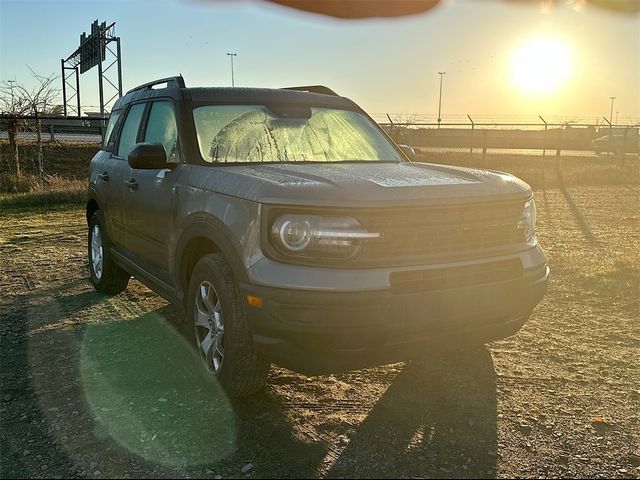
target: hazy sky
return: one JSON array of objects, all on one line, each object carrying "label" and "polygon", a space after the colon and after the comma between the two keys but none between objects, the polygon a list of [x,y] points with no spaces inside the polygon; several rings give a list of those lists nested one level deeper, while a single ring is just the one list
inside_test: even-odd
[{"label": "hazy sky", "polygon": [[[116,34],[122,38],[123,83],[124,90],[156,78],[182,73],[188,85],[210,86],[231,84],[228,52],[237,52],[235,63],[236,85],[273,87],[322,83],[357,102],[370,113],[438,114],[439,71],[445,71],[442,109],[444,121],[468,114],[500,117],[542,114],[570,119],[609,116],[610,96],[616,96],[614,111],[621,117],[640,117],[640,16],[622,15],[587,6],[575,9],[576,0],[545,10],[541,4],[515,5],[495,0],[451,0],[425,14],[406,18],[347,21],[295,11],[263,2],[174,0],[140,1],[23,1],[0,0],[0,79],[30,82],[28,65],[41,74],[59,74],[61,57],[67,57],[78,45],[80,33],[89,31],[92,20],[116,22]],[[82,105],[97,111],[97,68],[81,76]],[[531,84],[548,86],[541,92],[531,91]]]}]

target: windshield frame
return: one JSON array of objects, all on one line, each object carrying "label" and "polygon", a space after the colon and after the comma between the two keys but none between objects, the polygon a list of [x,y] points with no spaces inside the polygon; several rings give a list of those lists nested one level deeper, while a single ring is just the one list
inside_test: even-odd
[{"label": "windshield frame", "polygon": [[[378,131],[398,155],[399,160],[349,160],[327,161],[316,160],[304,161],[270,161],[248,162],[213,162],[205,160],[201,151],[197,136],[197,130],[194,115],[194,110],[201,107],[212,106],[247,105],[258,105],[267,107],[274,102],[256,102],[254,98],[247,101],[236,100],[202,101],[191,101],[188,107],[188,114],[191,132],[189,134],[192,140],[193,150],[193,158],[196,162],[191,162],[199,165],[211,167],[228,166],[226,167],[249,165],[306,164],[341,164],[352,163],[373,164],[396,163],[411,163],[411,161],[384,129],[363,110],[350,100],[348,104],[339,106],[318,102],[310,102],[303,104],[312,108],[324,108],[349,111],[360,114],[373,125],[374,129]],[[300,105],[300,102],[293,102],[283,101],[277,103],[283,106]]]}]

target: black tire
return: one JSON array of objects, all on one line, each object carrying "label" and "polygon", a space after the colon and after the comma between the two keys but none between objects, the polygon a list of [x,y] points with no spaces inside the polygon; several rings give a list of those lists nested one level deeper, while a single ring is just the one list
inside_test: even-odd
[{"label": "black tire", "polygon": [[[187,295],[187,318],[194,326],[194,343],[202,361],[203,368],[218,381],[230,397],[243,397],[261,390],[265,385],[270,363],[255,351],[251,333],[248,327],[244,306],[230,266],[221,254],[210,254],[202,257],[195,266],[189,284]],[[207,327],[196,326],[198,302],[202,305],[200,289],[203,284],[213,287],[213,294],[222,319],[223,329],[221,344],[224,353],[217,372],[212,362],[209,362],[199,340],[206,335]]]},{"label": "black tire", "polygon": [[[114,295],[124,291],[127,287],[131,275],[115,263],[112,257],[110,248],[111,243],[106,231],[103,213],[99,209],[93,215],[89,223],[88,242],[88,254],[90,278],[91,282],[96,290],[102,293]],[[94,234],[97,228],[100,234],[102,249],[102,271],[96,272],[93,261],[92,244]]]}]

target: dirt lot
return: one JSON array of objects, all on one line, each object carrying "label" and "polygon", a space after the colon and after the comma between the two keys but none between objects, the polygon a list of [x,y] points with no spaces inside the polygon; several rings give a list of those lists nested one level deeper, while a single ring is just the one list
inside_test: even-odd
[{"label": "dirt lot", "polygon": [[549,293],[522,331],[515,337],[470,351],[427,355],[419,362],[386,366],[342,375],[309,378],[273,367],[267,390],[248,400],[230,403],[201,373],[177,311],[134,280],[126,292],[110,299],[94,292],[87,280],[84,213],[81,208],[0,212],[1,477],[355,477],[640,477],[640,238],[638,185],[564,187],[536,192],[539,215],[539,233],[552,269]]}]

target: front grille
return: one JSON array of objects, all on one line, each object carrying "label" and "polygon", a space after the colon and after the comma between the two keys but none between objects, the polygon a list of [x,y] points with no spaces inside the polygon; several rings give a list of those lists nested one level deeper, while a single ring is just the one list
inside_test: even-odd
[{"label": "front grille", "polygon": [[459,258],[476,256],[485,251],[524,243],[524,231],[518,225],[521,218],[523,206],[522,202],[496,204],[394,209],[385,209],[361,212],[356,216],[369,232],[380,232],[382,237],[366,243],[356,262],[374,264],[412,262],[419,259]]},{"label": "front grille", "polygon": [[522,266],[520,260],[516,259],[455,267],[413,271],[393,272],[390,277],[391,287],[394,293],[411,293],[440,290],[478,285],[516,279],[522,277]]}]

